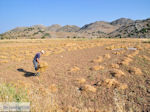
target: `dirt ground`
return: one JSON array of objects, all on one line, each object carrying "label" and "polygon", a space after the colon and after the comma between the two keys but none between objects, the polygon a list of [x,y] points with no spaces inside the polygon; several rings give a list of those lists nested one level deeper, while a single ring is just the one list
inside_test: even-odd
[{"label": "dirt ground", "polygon": [[[150,43],[147,42],[147,40],[133,39],[113,39],[77,40],[63,40],[22,40],[4,41],[0,42],[0,77],[2,80],[6,80],[6,82],[17,82],[18,80],[28,84],[32,85],[36,88],[42,87],[46,89],[53,85],[54,91],[50,91],[53,95],[55,101],[59,106],[62,110],[67,111],[70,106],[75,111],[84,109],[89,110],[104,112],[150,112],[150,68],[149,70],[150,62]],[[47,62],[48,66],[44,72],[41,72],[40,76],[33,76],[35,72],[32,61],[34,56],[36,52],[40,51],[42,49],[46,50],[46,54],[41,57],[41,61]],[[127,49],[129,48],[137,48],[135,49]]]}]

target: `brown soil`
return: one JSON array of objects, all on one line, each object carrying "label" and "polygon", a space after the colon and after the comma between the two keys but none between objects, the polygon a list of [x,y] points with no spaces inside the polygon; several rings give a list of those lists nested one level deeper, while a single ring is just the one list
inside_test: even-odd
[{"label": "brown soil", "polygon": [[[133,58],[131,63],[127,66],[118,64],[129,54],[131,54],[135,51],[124,50],[126,52],[118,55],[114,55],[116,51],[110,50],[105,50],[106,46],[102,46],[100,47],[95,47],[91,48],[79,49],[72,51],[66,51],[58,54],[54,54],[47,56],[41,57],[41,60],[48,63],[48,67],[45,72],[43,72],[38,76],[32,76],[35,71],[34,70],[32,62],[32,59],[28,59],[18,62],[10,61],[7,63],[1,64],[0,69],[0,78],[5,79],[7,82],[21,80],[34,85],[38,87],[40,80],[40,84],[47,88],[51,85],[56,85],[58,91],[55,94],[57,104],[63,108],[69,106],[75,107],[79,109],[87,108],[91,108],[95,110],[119,111],[124,110],[127,112],[132,111],[142,112],[140,111],[146,112],[150,111],[149,104],[150,99],[148,99],[150,95],[149,91],[150,79],[150,74],[149,76],[150,71],[147,72],[143,71],[143,67],[138,64],[139,60],[137,58]],[[114,86],[108,87],[105,83],[107,79],[113,79],[117,80],[118,85],[124,84],[125,85],[124,89],[119,89],[119,86]],[[124,75],[120,77],[116,77],[112,75],[110,71],[114,70],[113,69],[112,64],[116,64],[120,66],[116,69],[123,71]],[[129,71],[131,66],[136,67],[136,66],[142,70],[142,75],[131,74]],[[94,88],[94,92],[90,91],[85,91],[81,89],[87,85]],[[103,57],[103,61],[99,63],[94,63],[91,61],[98,58],[96,57]],[[95,66],[102,66],[105,68],[96,71],[89,69]],[[85,79],[83,83],[78,83],[77,80],[80,79]],[[111,57],[109,58],[104,57],[105,53]],[[71,71],[75,66],[78,70]],[[142,55],[143,50],[139,53]],[[100,82],[100,84],[97,83]]]}]

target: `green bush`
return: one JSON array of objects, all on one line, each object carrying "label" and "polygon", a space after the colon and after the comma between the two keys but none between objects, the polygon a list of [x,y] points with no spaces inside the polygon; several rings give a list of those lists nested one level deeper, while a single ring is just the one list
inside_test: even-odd
[{"label": "green bush", "polygon": [[29,102],[29,97],[28,99],[27,91],[23,88],[16,87],[15,85],[11,84],[2,83],[1,85],[0,83],[0,102]]}]

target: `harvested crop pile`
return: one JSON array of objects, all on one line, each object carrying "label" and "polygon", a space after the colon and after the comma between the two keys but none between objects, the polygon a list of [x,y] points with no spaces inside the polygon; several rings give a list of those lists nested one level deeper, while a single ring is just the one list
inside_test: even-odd
[{"label": "harvested crop pile", "polygon": [[49,92],[55,93],[59,90],[58,89],[56,85],[54,84],[51,85],[47,88],[51,91]]},{"label": "harvested crop pile", "polygon": [[40,62],[40,64],[38,66],[38,72],[43,72],[47,69],[48,65],[48,63],[44,62]]},{"label": "harvested crop pile", "polygon": [[92,92],[95,93],[96,92],[96,88],[90,85],[85,85],[79,89],[82,91],[88,92]]},{"label": "harvested crop pile", "polygon": [[102,70],[105,68],[103,66],[99,66],[97,65],[92,67],[89,69],[95,71]]},{"label": "harvested crop pile", "polygon": [[122,72],[122,71],[118,69],[114,69],[110,71],[110,74],[114,77],[118,77],[118,78],[122,76],[125,76],[124,72]]},{"label": "harvested crop pile", "polygon": [[137,75],[141,75],[142,73],[142,72],[139,68],[133,67],[132,66],[129,70],[129,73]]},{"label": "harvested crop pile", "polygon": [[82,84],[86,82],[86,79],[82,78],[75,80],[78,82],[76,83]]},{"label": "harvested crop pile", "polygon": [[104,59],[100,56],[96,59],[92,60],[93,63],[101,63],[103,60]]},{"label": "harvested crop pile", "polygon": [[123,65],[129,65],[129,63],[133,61],[131,58],[125,57],[120,64]]},{"label": "harvested crop pile", "polygon": [[76,66],[75,66],[69,70],[72,72],[75,72],[80,70],[80,68]]},{"label": "harvested crop pile", "polygon": [[108,54],[105,54],[104,57],[105,58],[109,59],[110,58],[112,57]]},{"label": "harvested crop pile", "polygon": [[119,68],[119,65],[117,64],[111,64],[111,67],[117,69]]},{"label": "harvested crop pile", "polygon": [[128,88],[127,84],[121,83],[114,79],[107,79],[104,81],[104,85],[108,87],[109,88],[117,88],[123,90]]}]

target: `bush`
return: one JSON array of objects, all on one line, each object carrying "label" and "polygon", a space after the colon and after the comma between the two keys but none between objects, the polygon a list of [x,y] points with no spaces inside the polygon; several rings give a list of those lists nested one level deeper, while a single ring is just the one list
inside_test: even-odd
[{"label": "bush", "polygon": [[27,93],[27,91],[23,88],[16,87],[15,85],[11,84],[2,83],[1,85],[0,83],[0,102],[7,102],[5,101],[10,102],[28,102],[29,100]]}]

